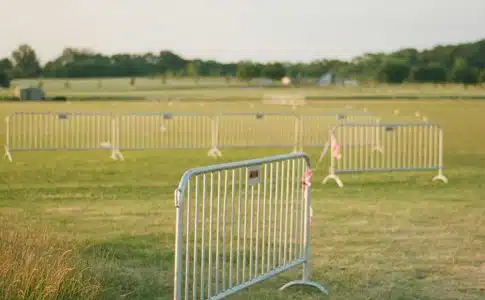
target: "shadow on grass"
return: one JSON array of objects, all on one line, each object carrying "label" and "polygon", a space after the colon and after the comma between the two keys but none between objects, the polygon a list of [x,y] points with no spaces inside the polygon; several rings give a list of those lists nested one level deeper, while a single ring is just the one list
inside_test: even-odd
[{"label": "shadow on grass", "polygon": [[171,299],[173,291],[173,273],[174,253],[173,248],[174,234],[159,234],[161,235],[124,236],[114,239],[102,242],[97,242],[89,245],[82,251],[82,255],[86,257],[96,272],[101,275],[103,290],[101,294],[101,299]]},{"label": "shadow on grass", "polygon": [[[174,234],[161,234],[158,235],[124,236],[106,241],[94,243],[86,246],[82,252],[83,256],[88,260],[93,267],[93,271],[100,275],[102,288],[101,299],[173,299],[173,282],[174,252],[173,248]],[[278,288],[289,281],[301,278],[300,272],[301,266],[294,271],[286,272],[275,278],[235,294],[231,299],[279,299],[317,299],[323,295],[313,288],[304,286],[293,287],[283,292],[278,292]]]}]

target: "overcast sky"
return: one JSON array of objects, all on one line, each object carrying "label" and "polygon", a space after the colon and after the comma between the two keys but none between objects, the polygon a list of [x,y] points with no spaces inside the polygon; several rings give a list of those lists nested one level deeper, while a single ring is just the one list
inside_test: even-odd
[{"label": "overcast sky", "polygon": [[172,50],[187,58],[216,59],[222,61],[249,59],[264,61],[272,60],[305,61],[322,58],[337,58],[346,59],[371,51],[390,51],[405,47],[425,48],[440,44],[467,42],[485,38],[485,0],[275,0],[0,0],[1,39],[0,46],[0,57],[8,56],[20,43],[27,43],[34,47],[43,62],[59,55],[65,46],[88,48],[108,54],[119,52],[157,52],[163,49]]}]

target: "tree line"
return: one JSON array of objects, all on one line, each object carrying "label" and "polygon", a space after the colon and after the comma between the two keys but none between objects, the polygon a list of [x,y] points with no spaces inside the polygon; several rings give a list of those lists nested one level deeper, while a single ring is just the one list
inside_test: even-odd
[{"label": "tree line", "polygon": [[11,79],[32,78],[84,78],[160,76],[164,81],[170,77],[192,77],[196,83],[202,77],[225,77],[229,80],[234,77],[247,81],[261,77],[278,80],[284,76],[290,76],[296,84],[307,78],[317,78],[329,72],[339,77],[369,82],[402,83],[406,82],[429,83],[440,83],[453,82],[467,85],[485,82],[485,39],[476,42],[453,45],[441,45],[421,51],[411,48],[403,49],[390,53],[366,53],[349,61],[322,59],[306,63],[276,62],[263,63],[252,61],[244,61],[229,63],[222,63],[214,60],[186,59],[172,51],[164,50],[157,53],[130,54],[126,53],[106,55],[86,49],[65,48],[58,57],[42,65],[34,49],[25,43],[12,52],[11,57],[0,59],[0,86],[8,87]]}]

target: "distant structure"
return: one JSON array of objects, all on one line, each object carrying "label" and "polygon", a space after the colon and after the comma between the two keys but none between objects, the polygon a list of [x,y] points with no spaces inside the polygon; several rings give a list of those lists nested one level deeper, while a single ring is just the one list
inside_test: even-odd
[{"label": "distant structure", "polygon": [[281,78],[281,84],[287,86],[285,85],[290,85],[291,83],[291,79],[287,76],[285,76]]},{"label": "distant structure", "polygon": [[14,96],[19,98],[21,100],[45,100],[45,94],[44,90],[40,88],[28,87],[26,88],[16,88],[14,92]]},{"label": "distant structure", "polygon": [[333,85],[338,86],[345,86],[347,87],[358,86],[359,84],[356,80],[348,79],[341,77],[336,76],[332,73],[330,72],[321,76],[317,83],[317,86],[322,87]]},{"label": "distant structure", "polygon": [[318,86],[328,86],[332,84],[333,82],[333,74],[329,72],[321,76],[317,83]]},{"label": "distant structure", "polygon": [[297,94],[265,94],[262,99],[262,103],[264,104],[275,105],[286,105],[295,107],[297,106],[301,106],[306,104],[306,97],[305,95]]},{"label": "distant structure", "polygon": [[255,78],[251,79],[250,84],[252,85],[267,86],[271,86],[273,83],[274,82],[270,79],[266,78],[263,78],[259,77],[261,78]]}]

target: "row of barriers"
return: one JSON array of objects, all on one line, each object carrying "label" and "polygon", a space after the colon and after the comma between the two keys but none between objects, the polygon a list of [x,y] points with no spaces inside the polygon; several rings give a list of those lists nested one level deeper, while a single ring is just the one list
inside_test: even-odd
[{"label": "row of barriers", "polygon": [[246,113],[218,114],[217,115],[188,113],[130,113],[118,115],[107,113],[40,113],[18,112],[6,117],[6,133],[5,154],[12,162],[12,152],[44,150],[111,150],[111,158],[123,160],[122,151],[128,151],[154,149],[207,149],[210,156],[221,156],[221,149],[258,147],[273,148],[291,148],[295,151],[301,150],[305,147],[324,147],[327,129],[333,124],[352,121],[369,122],[378,122],[378,118],[371,114],[357,114],[345,115],[333,113],[312,115]]},{"label": "row of barriers", "polygon": [[436,170],[439,174],[432,179],[447,182],[447,178],[443,174],[443,130],[439,125],[427,122],[387,123],[380,122],[378,117],[371,114],[319,114],[312,115],[248,113],[216,114],[159,113],[131,113],[118,115],[106,113],[31,113],[19,112],[6,117],[6,133],[5,154],[12,162],[12,152],[21,151],[50,150],[109,150],[113,159],[124,159],[122,151],[157,149],[208,149],[208,155],[215,157],[221,156],[221,149],[258,147],[265,148],[289,148],[296,152],[308,148],[322,148],[320,160],[330,151],[329,175],[322,181],[334,180],[342,188],[343,184],[338,174],[347,173],[405,171]]}]

